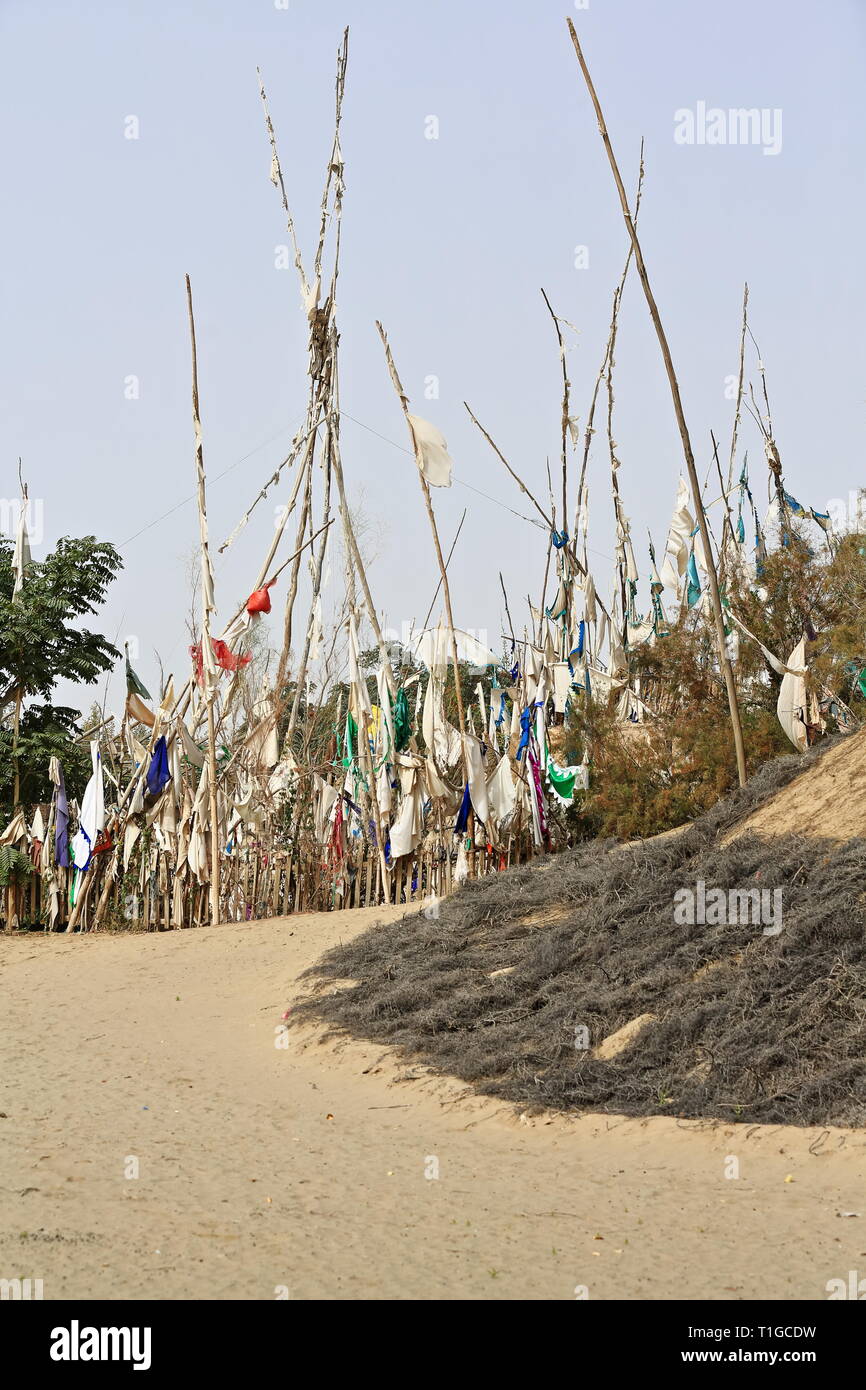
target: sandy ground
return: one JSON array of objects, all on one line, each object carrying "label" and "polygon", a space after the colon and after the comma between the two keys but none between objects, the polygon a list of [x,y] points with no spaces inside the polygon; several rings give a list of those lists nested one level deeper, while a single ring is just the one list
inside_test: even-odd
[{"label": "sandy ground", "polygon": [[819,836],[838,841],[845,841],[853,837],[866,837],[866,729],[851,735],[824,755],[810,768],[758,808],[726,837],[726,842],[749,829],[767,835],[791,833]]},{"label": "sandy ground", "polygon": [[578,1285],[598,1299],[823,1299],[827,1280],[866,1270],[866,1133],[726,1126],[606,1117],[532,1119],[396,1063],[378,1048],[350,1041],[324,1044],[311,1034],[290,1029],[287,1048],[276,1047],[282,1011],[307,987],[296,978],[332,941],[363,929],[371,917],[356,911],[158,935],[0,938],[0,986],[4,1002],[0,1113],[0,1277],[43,1278],[45,1298],[274,1299],[282,1289],[293,1299],[573,1299]]}]

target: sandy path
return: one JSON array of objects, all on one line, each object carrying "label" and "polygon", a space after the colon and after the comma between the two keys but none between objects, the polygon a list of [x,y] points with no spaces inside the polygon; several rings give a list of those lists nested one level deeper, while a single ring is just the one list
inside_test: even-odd
[{"label": "sandy path", "polygon": [[[348,1041],[335,1047],[290,1030],[288,1049],[275,1048],[275,1028],[299,987],[294,979],[331,941],[362,929],[370,919],[359,911],[160,935],[0,939],[0,978],[4,1020],[0,1053],[0,1277],[43,1278],[46,1298],[272,1299],[281,1285],[296,1299],[572,1298],[579,1284],[594,1298],[824,1298],[826,1280],[866,1269],[866,1134],[700,1125],[590,1117],[529,1122],[442,1079],[411,1080],[377,1048]],[[727,1155],[739,1158],[741,1178],[724,1178]],[[130,1155],[139,1162],[139,1178],[123,1176]],[[430,1158],[438,1159],[439,1179],[425,1178]]]}]

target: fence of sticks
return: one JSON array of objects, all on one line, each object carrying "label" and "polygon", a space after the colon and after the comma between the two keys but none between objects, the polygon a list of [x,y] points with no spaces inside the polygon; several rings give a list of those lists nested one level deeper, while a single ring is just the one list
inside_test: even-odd
[{"label": "fence of sticks", "polygon": [[[252,842],[222,857],[220,921],[226,923],[263,919],[301,913],[383,906],[387,903],[425,909],[449,894],[464,880],[480,878],[531,859],[534,853],[530,834],[512,837],[506,849],[455,846],[439,835],[390,865],[386,897],[379,853],[367,842],[336,860],[312,840],[294,850]],[[160,931],[198,927],[209,922],[209,883],[200,883],[184,868],[176,873],[172,855],[144,840],[124,868],[120,849],[109,847],[95,855],[90,869],[79,881],[73,901],[73,869],[56,868],[47,879],[35,868],[25,880],[10,884],[0,898],[3,930]]]}]

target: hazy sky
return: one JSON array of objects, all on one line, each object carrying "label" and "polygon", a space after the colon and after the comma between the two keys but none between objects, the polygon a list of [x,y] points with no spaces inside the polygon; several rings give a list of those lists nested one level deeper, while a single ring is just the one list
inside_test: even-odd
[{"label": "hazy sky", "polygon": [[[15,497],[19,454],[34,498],[43,500],[44,534],[36,559],[62,534],[93,534],[119,544],[126,566],[100,619],[104,631],[139,640],[141,676],[156,683],[155,646],[169,669],[185,676],[189,556],[197,541],[194,484],[184,272],[194,287],[211,536],[222,541],[284,452],[306,408],[306,333],[294,271],[275,269],[275,248],[286,240],[256,88],[255,65],[263,67],[288,190],[306,254],[311,258],[323,171],[331,140],[335,54],[344,24],[352,31],[343,142],[347,185],[340,303],[342,403],[346,413],[405,449],[405,427],[385,369],[373,320],[384,320],[413,408],[444,430],[460,480],[524,513],[528,506],[464,413],[465,398],[530,485],[546,493],[545,458],[558,463],[559,359],[540,287],[580,333],[569,335],[574,412],[584,421],[627,241],[610,174],[565,24],[567,1],[398,0],[187,0],[37,5],[0,0],[0,108],[3,129],[1,495]],[[726,455],[733,408],[724,383],[736,370],[743,280],[751,286],[751,321],[767,366],[776,430],[790,492],[818,507],[861,483],[866,390],[862,331],[866,16],[862,0],[656,0],[595,0],[571,7],[629,189],[633,186],[641,136],[647,141],[641,239],[671,345],[702,475],[713,427]],[[668,389],[638,280],[631,281],[623,305],[616,378],[620,484],[644,575],[647,526],[662,550],[682,459]],[[413,462],[390,444],[345,418],[342,449],[350,492],[375,529],[374,595],[393,627],[424,617],[438,577]],[[527,590],[537,602],[546,547],[544,533],[457,482],[434,497],[446,546],[465,506],[470,510],[451,570],[457,624],[500,633],[499,568],[522,626]],[[756,144],[678,144],[675,112],[708,108],[765,108],[777,153]],[[216,571],[221,619],[249,592],[272,532],[274,504],[267,504]],[[601,593],[610,589],[611,511],[603,433],[592,460],[593,557]],[[766,473],[756,426],[744,426],[756,497],[766,498]],[[427,377],[439,377],[439,400],[424,399]],[[139,378],[140,399],[125,399],[125,380]],[[116,677],[109,705],[119,709],[123,682]],[[575,247],[587,247],[588,267],[575,268]],[[335,547],[332,595],[341,581]],[[140,138],[124,138],[136,116]]]}]

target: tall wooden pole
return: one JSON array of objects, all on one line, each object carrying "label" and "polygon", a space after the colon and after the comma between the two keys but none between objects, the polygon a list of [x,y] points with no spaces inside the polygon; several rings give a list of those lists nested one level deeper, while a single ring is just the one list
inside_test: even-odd
[{"label": "tall wooden pole", "polygon": [[191,346],[192,372],[192,399],[201,547],[202,613],[202,634],[201,639],[202,667],[207,715],[208,747],[208,770],[211,834],[210,901],[211,924],[216,925],[220,919],[220,839],[218,813],[215,726],[213,704],[213,652],[211,644],[210,618],[214,608],[213,579],[209,554],[206,506],[206,489],[200,416],[195,328],[190,277],[186,275],[186,286]]},{"label": "tall wooden pole", "polygon": [[[14,816],[18,810],[18,805],[20,798],[20,781],[19,754],[18,750],[22,696],[20,684],[16,690],[13,730],[13,740],[12,755],[14,771],[14,786],[12,811]],[[5,928],[7,932],[11,931],[16,912],[16,904],[17,892],[15,884],[10,880],[6,894],[6,913]]]},{"label": "tall wooden pole", "polygon": [[[468,511],[464,509],[458,528],[451,545],[448,555],[445,560],[445,565],[446,571],[453,555],[458,540]],[[442,585],[441,576],[440,578],[421,628],[422,632],[426,630],[439,594]]]},{"label": "tall wooden pole", "polygon": [[[12,759],[14,774],[13,803],[13,815],[17,812],[20,795],[19,741],[23,694],[23,686],[19,683],[16,689],[13,726]],[[13,604],[18,599],[29,552],[29,544],[26,540],[27,531],[26,512],[28,500],[28,490],[22,475],[22,459],[18,458],[18,470],[21,493],[21,509],[18,538],[25,537],[24,551],[20,556],[21,571],[20,578],[17,572],[12,598]],[[16,540],[16,558],[18,553]]]},{"label": "tall wooden pole", "polygon": [[350,606],[354,606],[354,573],[359,578],[364,595],[365,605],[380,653],[380,659],[390,694],[396,694],[396,688],[385,642],[355,531],[347,498],[341,458],[340,429],[339,364],[335,345],[333,353],[332,382],[332,393],[328,426],[333,468],[339,495],[339,508],[347,550],[347,591],[349,595]]},{"label": "tall wooden pole", "polygon": [[747,282],[744,286],[743,307],[739,359],[738,386],[731,442],[728,472],[728,490],[732,489],[736,457],[738,433],[743,395],[745,351],[745,343],[748,326],[748,304],[749,290]]},{"label": "tall wooden pole", "polygon": [[720,563],[724,567],[725,545],[729,536],[732,541],[736,541],[736,535],[731,517],[731,510],[728,493],[726,489],[719,459],[718,443],[715,438],[712,429],[710,435],[713,448],[713,454],[720,485],[722,490],[721,499],[725,505],[727,525],[727,529],[723,528],[723,540],[720,550]]},{"label": "tall wooden pole", "polygon": [[648,275],[637,233],[602,111],[573,23],[569,16],[567,23],[577,58],[595,110],[600,133],[618,192],[623,215],[632,243],[636,265],[661,350],[669,382],[706,559],[717,638],[719,661],[725,681],[734,740],[740,786],[745,785],[747,775],[742,729],[732,666],[727,653],[718,577],[689,434],[674,366],[657,305],[650,286]]},{"label": "tall wooden pole", "polygon": [[418,474],[436,552],[442,582],[443,594],[451,640],[451,655],[454,668],[457,705],[461,739],[467,782],[469,778],[469,768],[463,740],[465,730],[464,711],[460,682],[459,661],[447,571],[434,514],[429,485],[423,471],[421,456],[409,416],[408,401],[398,374],[385,331],[381,323],[377,321],[376,325],[382,341],[391,378],[401,403],[409,431],[418,470]]},{"label": "tall wooden pole", "polygon": [[14,770],[13,816],[17,810],[20,799],[20,777],[19,754],[20,723],[22,706],[22,690],[19,684],[16,690],[13,729],[12,757]]}]

